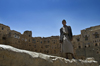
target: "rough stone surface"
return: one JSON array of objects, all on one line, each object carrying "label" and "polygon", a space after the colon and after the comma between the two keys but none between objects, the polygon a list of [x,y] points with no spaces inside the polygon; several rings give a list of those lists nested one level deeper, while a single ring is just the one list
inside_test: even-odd
[{"label": "rough stone surface", "polygon": [[33,52],[19,49],[6,45],[0,45],[0,66],[99,66],[97,62],[90,58],[89,58],[85,60],[75,60],[73,59],[71,60],[60,57],[48,55],[40,53]]}]

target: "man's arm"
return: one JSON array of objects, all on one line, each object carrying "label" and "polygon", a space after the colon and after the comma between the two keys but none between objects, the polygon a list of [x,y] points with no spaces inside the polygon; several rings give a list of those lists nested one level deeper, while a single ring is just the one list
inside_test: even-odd
[{"label": "man's arm", "polygon": [[61,27],[60,32],[60,43],[64,42],[63,41],[63,32]]},{"label": "man's arm", "polygon": [[70,38],[71,42],[73,38],[72,31],[72,30],[70,26],[69,27]]}]

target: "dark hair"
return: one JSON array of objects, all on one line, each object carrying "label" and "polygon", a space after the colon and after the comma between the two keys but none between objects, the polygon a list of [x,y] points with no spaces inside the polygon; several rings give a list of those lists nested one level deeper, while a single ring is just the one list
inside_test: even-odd
[{"label": "dark hair", "polygon": [[63,18],[62,23],[67,21],[64,19]]}]

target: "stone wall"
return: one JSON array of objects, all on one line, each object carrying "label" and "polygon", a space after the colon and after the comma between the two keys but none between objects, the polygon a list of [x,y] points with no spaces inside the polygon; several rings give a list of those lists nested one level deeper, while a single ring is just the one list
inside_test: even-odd
[{"label": "stone wall", "polygon": [[[22,34],[19,32],[14,30],[10,30],[10,27],[2,24],[0,24],[0,44],[10,45],[17,48],[22,49],[28,50],[31,51],[39,52],[52,55],[59,56],[60,56],[61,52],[60,53],[61,49],[59,41],[59,36],[55,36],[45,37],[32,37],[32,31],[27,31],[29,30],[24,31],[24,33]],[[64,58],[63,54],[62,55]]]},{"label": "stone wall", "polygon": [[100,65],[100,25],[99,25],[97,26],[96,26],[84,29],[85,30],[81,30],[81,34],[79,35],[75,35],[73,38],[73,39],[72,43],[74,47],[75,55],[79,58],[85,58],[90,57],[94,57],[96,61],[98,61]]},{"label": "stone wall", "polygon": [[38,53],[30,51],[23,50],[19,49],[6,45],[0,45],[0,66],[99,66],[97,62],[90,58],[91,59],[81,60],[75,60],[73,59],[71,60],[60,57],[48,55],[40,53]]}]

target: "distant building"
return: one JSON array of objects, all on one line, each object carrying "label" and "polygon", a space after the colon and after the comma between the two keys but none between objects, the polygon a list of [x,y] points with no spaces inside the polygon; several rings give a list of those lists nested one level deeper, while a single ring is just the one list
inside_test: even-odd
[{"label": "distant building", "polygon": [[[0,24],[0,44],[4,44],[13,46],[17,48],[22,49],[33,51],[47,54],[52,55],[60,56],[65,57],[65,54],[62,54],[61,51],[61,44],[59,42],[59,36],[43,37],[44,38],[40,37],[32,37],[32,32],[30,31],[25,31],[22,35],[21,33],[14,30],[10,30],[10,27],[2,24]],[[94,57],[96,61],[98,61],[100,65],[100,26],[95,26],[93,27],[87,28],[83,30],[81,30],[81,34],[79,35],[77,35],[73,36],[73,40],[72,42],[74,49],[75,57],[78,58],[84,59],[88,57]]]},{"label": "distant building", "polygon": [[85,30],[81,30],[81,34],[80,35],[76,35],[73,37],[73,41],[72,41],[75,51],[75,56],[76,54],[77,58],[81,58],[84,59],[88,57],[94,57],[96,61],[98,61],[100,65],[100,25],[98,26],[96,26],[84,29]]},{"label": "distant building", "polygon": [[59,36],[44,37],[43,38],[39,37],[32,37],[32,32],[30,31],[25,31],[22,35],[21,33],[14,30],[10,30],[10,27],[2,24],[0,24],[0,44],[5,44],[13,46],[17,48],[28,50],[32,51],[39,52],[47,54],[60,56],[61,52],[60,51],[61,49],[59,41]]}]

